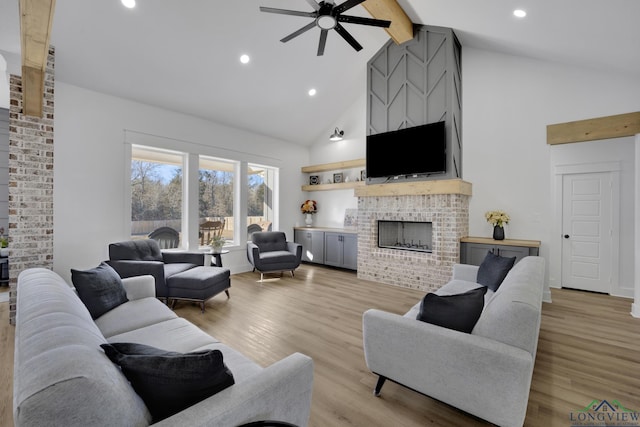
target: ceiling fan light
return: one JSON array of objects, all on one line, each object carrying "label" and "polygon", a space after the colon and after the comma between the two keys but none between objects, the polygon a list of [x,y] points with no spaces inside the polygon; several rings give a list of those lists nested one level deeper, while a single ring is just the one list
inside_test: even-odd
[{"label": "ceiling fan light", "polygon": [[316,20],[316,25],[322,29],[327,30],[333,29],[336,25],[337,23],[336,18],[330,15],[320,15]]},{"label": "ceiling fan light", "polygon": [[135,0],[121,0],[121,2],[125,7],[130,8],[134,8],[136,4]]}]

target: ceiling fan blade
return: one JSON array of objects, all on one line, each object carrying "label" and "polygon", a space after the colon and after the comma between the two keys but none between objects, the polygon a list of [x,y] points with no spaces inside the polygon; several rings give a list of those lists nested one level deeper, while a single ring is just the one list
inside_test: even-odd
[{"label": "ceiling fan blade", "polygon": [[341,13],[346,11],[356,6],[365,1],[366,0],[348,0],[343,3],[337,6],[333,9],[333,12],[334,16]]},{"label": "ceiling fan blade", "polygon": [[315,11],[318,11],[320,9],[320,5],[314,0],[307,0],[307,1]]},{"label": "ceiling fan blade", "polygon": [[345,28],[338,23],[337,23],[335,27],[334,28],[338,34],[344,38],[356,51],[360,51],[363,47],[347,32]]},{"label": "ceiling fan blade", "polygon": [[284,43],[315,27],[316,25],[315,21],[312,21],[312,22],[303,27],[287,36],[280,40],[280,41]]},{"label": "ceiling fan blade", "polygon": [[324,52],[325,47],[327,38],[328,30],[324,29],[321,30],[317,54],[317,56],[322,56]]},{"label": "ceiling fan blade", "polygon": [[390,27],[391,21],[360,17],[354,16],[344,15],[340,15],[336,17],[337,21],[341,22],[357,24],[374,26],[386,28]]},{"label": "ceiling fan blade", "polygon": [[317,14],[315,13],[317,12],[306,12],[290,10],[281,9],[266,7],[262,7],[261,5],[260,10],[260,11],[264,12],[280,14],[297,16],[310,17],[315,18]]}]

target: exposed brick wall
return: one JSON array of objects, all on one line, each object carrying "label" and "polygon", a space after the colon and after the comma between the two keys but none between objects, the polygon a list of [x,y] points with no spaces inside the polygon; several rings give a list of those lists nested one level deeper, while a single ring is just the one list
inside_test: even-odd
[{"label": "exposed brick wall", "polygon": [[17,278],[20,272],[30,267],[42,267],[52,269],[53,263],[53,190],[54,118],[54,48],[50,47],[45,75],[42,118],[23,115],[22,90],[22,77],[10,75],[9,165],[9,235],[10,323],[15,325],[15,316],[17,292]]},{"label": "exposed brick wall", "polygon": [[[409,288],[430,291],[436,290],[448,282],[451,277],[453,264],[460,262],[460,239],[468,235],[468,214],[469,196],[457,194],[440,194],[437,195],[358,197],[358,278]],[[378,233],[377,220],[418,221],[433,222],[433,253],[383,248],[377,246]]]}]

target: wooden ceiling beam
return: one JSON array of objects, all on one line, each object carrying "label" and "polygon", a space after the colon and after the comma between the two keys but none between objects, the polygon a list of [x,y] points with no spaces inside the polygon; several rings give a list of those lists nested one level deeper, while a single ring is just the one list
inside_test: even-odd
[{"label": "wooden ceiling beam", "polygon": [[361,4],[369,13],[375,19],[389,20],[392,22],[389,28],[385,29],[396,44],[401,44],[414,38],[413,24],[405,12],[396,0],[367,0]]},{"label": "wooden ceiling beam", "polygon": [[23,113],[30,116],[42,117],[43,108],[44,80],[50,41],[55,5],[55,0],[19,0],[22,69]]}]

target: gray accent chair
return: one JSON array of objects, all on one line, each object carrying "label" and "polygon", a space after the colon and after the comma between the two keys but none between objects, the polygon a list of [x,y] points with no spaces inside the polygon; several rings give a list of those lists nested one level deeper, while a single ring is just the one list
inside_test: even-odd
[{"label": "gray accent chair", "polygon": [[204,253],[172,252],[162,252],[157,241],[150,239],[142,239],[110,243],[109,248],[109,259],[108,264],[115,269],[122,278],[144,275],[151,275],[155,278],[156,288],[156,296],[161,299],[167,299],[169,295],[166,279],[174,275],[204,264]]},{"label": "gray accent chair", "polygon": [[150,239],[140,239],[113,243],[109,244],[109,265],[114,268],[121,278],[145,275],[151,275],[155,278],[156,296],[173,306],[176,300],[198,301],[203,312],[205,301],[223,291],[230,297],[229,291],[230,285],[230,272],[229,268],[204,266],[204,253],[196,252],[177,252],[161,251],[157,241]]},{"label": "gray accent chair", "polygon": [[247,243],[247,255],[249,262],[254,266],[253,271],[258,270],[261,274],[260,282],[262,281],[264,273],[290,271],[293,278],[294,270],[300,265],[302,257],[302,245],[297,243],[287,241],[285,233],[280,231],[264,231],[266,232],[254,233],[251,237],[251,241]]}]

